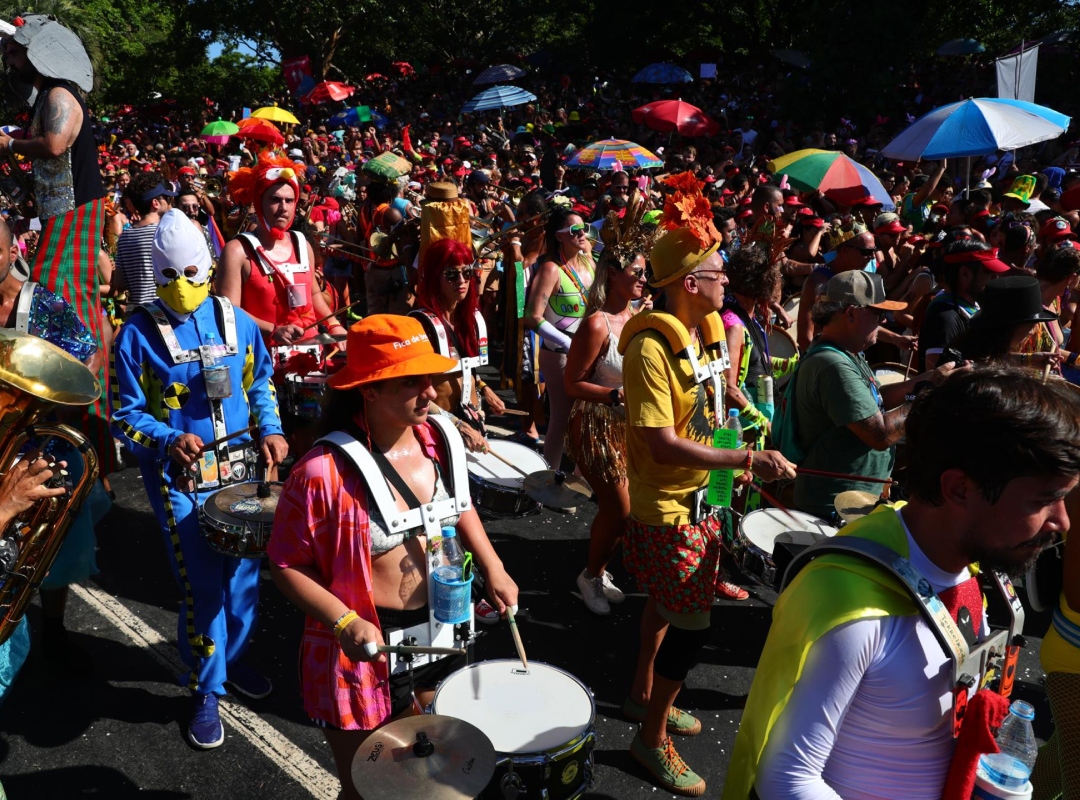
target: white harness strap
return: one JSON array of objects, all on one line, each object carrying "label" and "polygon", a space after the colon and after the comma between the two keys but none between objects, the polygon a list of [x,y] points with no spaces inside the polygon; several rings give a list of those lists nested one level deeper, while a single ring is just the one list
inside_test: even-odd
[{"label": "white harness strap", "polygon": [[[174,364],[180,364],[201,360],[201,346],[186,351],[180,346],[166,312],[154,303],[138,306],[152,317],[162,341],[165,345]],[[238,341],[234,306],[227,298],[213,295],[222,324],[225,351],[225,355],[236,355],[238,351]]]},{"label": "white harness strap", "polygon": [[[720,357],[714,360],[709,361],[703,366],[699,361],[693,344],[687,347],[684,352],[693,370],[695,383],[702,384],[711,382],[713,389],[714,419],[717,425],[724,424],[723,407],[724,392],[723,387],[723,374],[730,366],[730,358],[726,341],[717,342],[720,352]],[[703,349],[707,356],[708,348],[702,343]]]},{"label": "white harness strap", "polygon": [[29,319],[34,294],[35,290],[38,285],[36,282],[28,281],[23,284],[17,299],[15,330],[21,333],[28,333]]},{"label": "white harness strap", "polygon": [[[462,406],[469,406],[472,401],[472,376],[476,369],[489,363],[488,341],[486,324],[480,312],[476,310],[474,317],[477,329],[479,355],[475,357],[466,357],[458,354],[459,369],[462,373]],[[432,326],[436,335],[433,345],[439,355],[450,357],[451,350],[448,333],[445,325],[438,315],[426,309],[417,309],[409,313],[413,316],[423,316]]]},{"label": "white harness strap", "polygon": [[287,284],[293,284],[293,273],[301,273],[309,271],[306,240],[298,231],[290,231],[297,258],[295,262],[291,261],[281,264],[275,264],[266,257],[260,242],[254,233],[240,233],[247,240],[256,256],[257,263],[261,271],[268,276],[280,274]]},{"label": "white harness strap", "polygon": [[[360,473],[372,499],[391,533],[422,527],[428,538],[428,557],[424,560],[428,573],[428,596],[429,620],[427,624],[392,633],[389,644],[397,644],[407,637],[415,637],[420,645],[447,647],[455,647],[454,625],[439,622],[434,616],[434,582],[430,576],[431,566],[430,559],[431,549],[435,541],[441,540],[441,521],[460,514],[470,507],[469,487],[464,443],[450,421],[432,415],[429,420],[438,428],[446,445],[449,458],[452,497],[403,512],[399,510],[382,472],[369,450],[348,433],[335,431],[319,439],[315,444],[329,444],[340,450]],[[391,655],[391,672],[395,674],[406,670],[408,665]],[[414,667],[434,662],[443,656],[417,656],[413,662]],[[472,627],[472,610],[468,626]]]}]

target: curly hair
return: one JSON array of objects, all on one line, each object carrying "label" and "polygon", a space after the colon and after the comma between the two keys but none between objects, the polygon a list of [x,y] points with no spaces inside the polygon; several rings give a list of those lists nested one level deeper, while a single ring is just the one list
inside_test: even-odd
[{"label": "curly hair", "polygon": [[768,302],[772,300],[781,281],[781,277],[778,265],[770,263],[770,255],[767,249],[758,243],[738,248],[732,255],[726,267],[729,284],[728,291],[762,302]]}]

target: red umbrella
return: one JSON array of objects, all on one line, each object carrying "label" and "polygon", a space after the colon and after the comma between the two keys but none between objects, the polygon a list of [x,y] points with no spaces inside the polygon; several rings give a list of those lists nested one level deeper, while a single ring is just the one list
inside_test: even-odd
[{"label": "red umbrella", "polygon": [[387,80],[386,76],[385,76],[380,73],[372,73],[365,76],[365,81],[370,83],[379,80]]},{"label": "red umbrella", "polygon": [[257,118],[248,118],[237,123],[239,131],[234,135],[238,138],[247,139],[274,145],[280,145],[284,143],[284,138],[278,129],[269,121]]},{"label": "red umbrella", "polygon": [[343,83],[330,81],[323,81],[317,85],[303,98],[303,102],[307,104],[318,104],[333,101],[340,101],[346,99],[354,93],[356,88]]},{"label": "red umbrella", "polygon": [[402,77],[407,77],[415,74],[414,68],[407,62],[400,61],[398,62],[393,62],[392,67],[399,72]]},{"label": "red umbrella", "polygon": [[692,137],[715,135],[719,132],[719,124],[710,118],[699,108],[680,100],[662,100],[647,104],[632,111],[632,119],[639,124],[643,124],[652,129],[664,132],[677,132],[683,136]]}]

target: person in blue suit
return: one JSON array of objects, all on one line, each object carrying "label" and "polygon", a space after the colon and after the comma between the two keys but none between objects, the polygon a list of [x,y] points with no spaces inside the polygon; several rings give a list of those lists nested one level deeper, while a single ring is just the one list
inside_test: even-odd
[{"label": "person in blue suit", "polygon": [[[113,349],[113,429],[127,440],[138,461],[150,502],[164,536],[171,567],[183,593],[184,608],[178,622],[179,650],[191,670],[186,682],[195,699],[186,735],[194,747],[208,749],[221,745],[224,735],[216,701],[226,686],[255,699],[271,692],[270,681],[240,661],[255,624],[260,560],[223,555],[211,548],[200,529],[199,508],[213,490],[252,478],[257,451],[269,467],[277,464],[287,455],[273,382],[271,360],[254,320],[226,299],[209,295],[211,259],[204,237],[184,214],[173,209],[162,216],[151,251],[159,299],[138,308],[118,332]],[[255,423],[259,431],[258,449],[247,433],[204,450],[204,446]]]}]

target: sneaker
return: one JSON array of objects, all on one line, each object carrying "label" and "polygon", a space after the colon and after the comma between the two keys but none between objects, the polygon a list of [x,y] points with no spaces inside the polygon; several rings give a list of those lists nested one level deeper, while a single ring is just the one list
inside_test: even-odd
[{"label": "sneaker", "polygon": [[715,585],[715,593],[718,598],[739,601],[747,600],[750,592],[727,580],[719,579]]},{"label": "sneaker", "polygon": [[225,683],[238,693],[252,699],[262,699],[268,696],[272,690],[272,684],[270,680],[254,669],[238,662],[228,667],[228,675]]},{"label": "sneaker", "polygon": [[689,768],[677,752],[670,737],[664,740],[660,747],[654,749],[646,747],[642,742],[639,733],[633,739],[630,749],[632,755],[653,777],[663,788],[674,793],[694,797],[702,795],[706,788],[706,781]]},{"label": "sneaker", "polygon": [[195,694],[193,700],[193,712],[187,733],[189,740],[194,747],[201,749],[212,749],[220,746],[224,739],[224,732],[218,709],[218,698],[213,694]]},{"label": "sneaker", "polygon": [[486,600],[482,600],[475,604],[474,615],[476,620],[482,623],[490,625],[497,623],[500,618],[499,612]]},{"label": "sneaker", "polygon": [[[700,720],[686,712],[671,705],[669,710],[666,728],[667,733],[684,736],[693,736],[701,732],[702,726]],[[646,707],[627,697],[622,707],[623,714],[628,720],[639,723],[644,722],[647,711]]]},{"label": "sneaker", "polygon": [[589,576],[587,568],[577,576],[576,583],[586,607],[593,613],[600,616],[606,616],[610,614],[610,606],[604,588],[604,578],[600,577],[593,578]]},{"label": "sneaker", "polygon": [[603,577],[603,592],[609,603],[619,604],[625,600],[625,593],[613,583],[613,577],[610,572],[605,571]]}]

